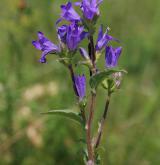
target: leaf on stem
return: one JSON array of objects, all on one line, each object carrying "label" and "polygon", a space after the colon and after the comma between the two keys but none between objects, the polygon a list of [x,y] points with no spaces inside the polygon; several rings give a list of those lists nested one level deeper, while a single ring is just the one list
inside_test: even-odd
[{"label": "leaf on stem", "polygon": [[107,69],[107,70],[100,72],[95,75],[94,75],[91,77],[89,82],[90,86],[92,89],[96,89],[100,83],[101,84],[106,78],[110,78],[108,77],[110,76],[114,73],[119,72],[128,73],[124,70],[120,69]]},{"label": "leaf on stem", "polygon": [[74,121],[80,124],[84,123],[83,122],[80,115],[79,114],[79,113],[69,110],[65,109],[63,110],[51,110],[47,112],[43,112],[40,114],[45,114],[56,115],[60,116],[65,117]]}]

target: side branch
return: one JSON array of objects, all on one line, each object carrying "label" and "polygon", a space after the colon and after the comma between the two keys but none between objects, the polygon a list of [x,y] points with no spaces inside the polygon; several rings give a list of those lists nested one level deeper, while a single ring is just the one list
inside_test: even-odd
[{"label": "side branch", "polygon": [[111,94],[108,94],[105,107],[103,115],[99,125],[98,134],[95,141],[95,146],[94,144],[95,148],[98,148],[99,144],[100,144],[101,138],[103,132],[105,121],[106,120],[109,107],[110,100],[111,96]]}]

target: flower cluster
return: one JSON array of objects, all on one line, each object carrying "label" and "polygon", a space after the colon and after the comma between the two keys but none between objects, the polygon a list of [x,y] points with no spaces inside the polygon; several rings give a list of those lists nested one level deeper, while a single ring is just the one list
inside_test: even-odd
[{"label": "flower cluster", "polygon": [[[57,27],[57,33],[59,41],[59,44],[56,45],[46,38],[42,32],[38,32],[38,39],[37,41],[33,41],[32,43],[35,47],[36,48],[42,51],[42,54],[40,60],[41,63],[46,63],[46,56],[49,54],[59,54],[66,49],[70,52],[77,51],[79,46],[79,45],[83,39],[87,38],[90,34],[90,32],[85,32],[85,27],[82,23],[84,18],[88,20],[90,22],[94,21],[94,18],[99,16],[100,15],[99,6],[102,2],[104,0],[82,0],[82,2],[77,2],[73,4],[70,2],[66,3],[68,4],[61,5],[61,11],[60,18],[56,21],[57,26],[61,21],[65,20],[69,22],[68,24],[65,24]],[[119,41],[107,33],[109,32],[109,28],[107,28],[104,34],[103,31],[103,26],[101,25],[99,29],[97,40],[95,47],[97,54],[100,52],[105,48],[105,57],[106,67],[108,68],[112,68],[117,66],[118,59],[121,53],[122,49],[121,47],[116,48],[112,48],[114,47],[108,45],[110,41]],[[89,60],[89,56],[87,52],[84,48],[79,48],[80,52],[80,53],[85,59]],[[78,6],[79,6],[82,12],[83,17],[82,18],[74,8],[73,5]],[[82,79],[80,75],[79,77],[76,77],[76,81],[75,82],[77,86],[78,78],[82,81],[85,81],[85,79]],[[84,93],[85,90],[82,88],[83,91],[78,92],[81,99],[83,97],[80,93]],[[85,86],[85,83],[81,83],[84,84]]]},{"label": "flower cluster", "polygon": [[[59,18],[56,22],[56,27],[58,42],[58,44],[53,44],[50,40],[46,38],[42,32],[38,32],[38,40],[32,42],[35,48],[43,52],[42,53],[39,61],[42,63],[47,63],[47,55],[52,54],[56,54],[59,59],[59,61],[69,68],[70,72],[72,78],[73,86],[75,93],[78,98],[79,103],[81,103],[85,100],[86,94],[86,78],[84,74],[80,75],[77,75],[74,73],[73,66],[76,67],[81,65],[79,64],[85,64],[89,69],[90,74],[91,78],[90,77],[91,89],[93,86],[95,91],[100,80],[102,85],[105,79],[109,84],[105,86],[105,90],[110,87],[112,89],[115,85],[119,88],[121,81],[121,72],[115,71],[114,69],[118,64],[118,60],[122,52],[122,47],[112,47],[111,43],[114,42],[119,43],[119,40],[113,37],[109,34],[110,28],[109,30],[108,26],[104,32],[103,25],[100,25],[97,38],[96,43],[94,43],[94,38],[93,36],[96,31],[96,26],[95,26],[100,15],[99,7],[103,0],[81,0],[81,2],[74,2],[76,3],[69,2],[65,4],[61,5],[61,13]],[[99,68],[97,66],[97,62],[104,52],[105,54],[104,58],[105,64],[105,71],[101,73]],[[84,39],[88,39],[88,43],[86,48],[81,47],[81,43]],[[79,53],[83,60],[77,62],[74,58]],[[81,13],[76,11],[75,8],[78,8]],[[63,24],[64,20],[66,24]],[[104,72],[108,70],[110,72]],[[103,77],[107,75],[107,78]],[[111,85],[113,83],[114,81],[114,85]],[[110,90],[107,91],[110,92]]]}]

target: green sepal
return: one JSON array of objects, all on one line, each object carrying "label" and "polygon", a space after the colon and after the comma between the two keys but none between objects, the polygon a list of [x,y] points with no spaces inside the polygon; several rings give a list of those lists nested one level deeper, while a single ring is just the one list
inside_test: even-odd
[{"label": "green sepal", "polygon": [[100,58],[102,54],[100,51],[97,51],[96,54],[96,61],[97,63]]},{"label": "green sepal", "polygon": [[108,89],[109,93],[113,93],[115,91],[112,89],[115,89],[115,83],[114,79],[111,79],[111,78],[107,80],[108,84]]},{"label": "green sepal", "polygon": [[75,51],[63,50],[61,51],[63,52],[59,53],[59,56],[58,61],[66,66],[70,65],[73,61],[73,57],[74,57],[76,53],[76,49]]},{"label": "green sepal", "polygon": [[41,114],[57,115],[60,116],[65,117],[74,121],[80,124],[83,124],[83,121],[79,113],[69,110],[65,109],[63,110],[51,110],[47,112],[42,112]]},{"label": "green sepal", "polygon": [[107,79],[106,79],[102,81],[102,87],[107,90],[108,90],[108,83]]},{"label": "green sepal", "polygon": [[89,31],[90,35],[93,35],[95,33],[96,27],[95,27],[98,17],[97,17],[93,19],[95,20],[91,21],[87,19],[83,16],[82,22],[85,28]]},{"label": "green sepal", "polygon": [[71,59],[66,57],[62,58],[59,58],[58,61],[66,66],[67,66],[71,63]]},{"label": "green sepal", "polygon": [[90,60],[86,60],[84,61],[80,61],[79,60],[78,65],[82,65],[86,66],[91,69],[92,68],[92,64]]},{"label": "green sepal", "polygon": [[86,107],[87,103],[87,100],[84,96],[83,101],[82,99],[79,103],[79,107],[82,109],[84,109]]},{"label": "green sepal", "polygon": [[108,77],[114,73],[119,72],[127,73],[126,72],[125,70],[117,69],[107,69],[107,70],[100,72],[96,74],[91,77],[89,82],[90,86],[92,89],[96,89],[99,85],[100,84],[107,78],[110,78]]}]

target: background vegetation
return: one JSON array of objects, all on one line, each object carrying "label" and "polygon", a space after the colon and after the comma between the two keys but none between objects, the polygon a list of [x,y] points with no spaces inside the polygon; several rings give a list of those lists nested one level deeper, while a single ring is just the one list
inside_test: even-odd
[{"label": "background vegetation", "polygon": [[[56,61],[54,56],[48,57],[48,64],[43,65],[37,62],[41,53],[34,49],[30,42],[37,37],[35,33],[39,30],[44,32],[46,36],[56,42],[57,39],[54,24],[58,17],[60,4],[65,3],[67,0],[27,0],[25,5],[22,0],[1,0],[0,3],[0,164],[5,165],[11,164],[16,165],[33,165],[37,164],[42,165],[79,165],[83,164],[81,159],[82,151],[82,144],[78,142],[81,137],[82,131],[78,125],[60,117],[46,116],[40,115],[40,113],[51,109],[64,108],[71,108],[75,107],[75,103],[74,94],[71,88],[71,81],[65,68]],[[98,22],[110,27],[112,34],[121,40],[124,50],[120,60],[118,64],[128,70],[128,75],[126,76],[121,90],[113,96],[110,107],[110,111],[106,125],[102,145],[101,153],[104,160],[103,165],[160,165],[160,100],[160,77],[159,79],[160,63],[160,35],[159,31],[160,27],[160,0],[105,0],[101,6],[102,16]],[[103,110],[105,98],[105,93],[101,89],[98,95],[96,121],[99,117],[99,113]],[[100,65],[104,66],[103,60]]]}]

